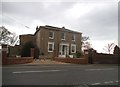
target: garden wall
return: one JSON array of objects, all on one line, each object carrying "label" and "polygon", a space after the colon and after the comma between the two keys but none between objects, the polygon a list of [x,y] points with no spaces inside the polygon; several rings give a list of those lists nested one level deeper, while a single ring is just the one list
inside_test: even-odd
[{"label": "garden wall", "polygon": [[7,52],[8,48],[7,50],[7,45],[2,45],[2,65],[15,64],[20,64],[29,63],[33,62],[34,50],[32,47],[31,51],[31,57],[9,57],[7,56]]},{"label": "garden wall", "polygon": [[119,58],[120,56],[118,55],[110,54],[106,54],[94,52],[92,54],[92,58],[94,65],[95,63],[102,64],[118,64],[119,62]]},{"label": "garden wall", "polygon": [[67,63],[80,64],[88,64],[88,51],[86,49],[84,52],[84,57],[82,58],[63,58],[57,57],[56,51],[54,49],[53,56],[53,60],[56,61]]},{"label": "garden wall", "polygon": [[88,60],[84,58],[57,58],[57,57],[53,60],[57,61],[67,63],[80,64],[88,64]]}]

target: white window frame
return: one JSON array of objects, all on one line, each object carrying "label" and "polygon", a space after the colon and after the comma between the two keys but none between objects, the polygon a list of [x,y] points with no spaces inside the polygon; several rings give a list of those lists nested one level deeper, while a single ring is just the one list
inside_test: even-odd
[{"label": "white window frame", "polygon": [[50,37],[49,35],[49,39],[54,39],[54,33],[53,31],[49,31],[49,33],[52,32],[53,36],[53,37]]},{"label": "white window frame", "polygon": [[[71,53],[75,53],[76,53],[76,44],[71,44]],[[74,46],[75,47],[75,51],[73,52],[72,51],[72,47]]]},{"label": "white window frame", "polygon": [[65,34],[63,31],[61,34],[61,37],[62,37],[62,33],[64,33],[64,38],[62,38],[61,39],[61,40],[65,40]]},{"label": "white window frame", "polygon": [[[75,40],[76,37],[74,33],[72,36],[72,38],[73,36],[72,41],[76,41]],[[74,39],[73,40],[73,38],[74,38]]]},{"label": "white window frame", "polygon": [[[54,42],[48,42],[48,52],[53,52],[54,48]],[[52,50],[53,51],[49,50],[49,45],[52,44]]]}]

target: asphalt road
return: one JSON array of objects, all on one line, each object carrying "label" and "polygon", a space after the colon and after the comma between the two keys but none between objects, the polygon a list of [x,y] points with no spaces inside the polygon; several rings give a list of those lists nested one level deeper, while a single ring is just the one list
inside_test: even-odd
[{"label": "asphalt road", "polygon": [[2,73],[2,84],[5,85],[77,85],[81,84],[96,85],[118,85],[118,66],[116,65],[85,65],[67,64],[52,64],[54,65],[50,64],[52,65],[17,65],[3,66]]}]

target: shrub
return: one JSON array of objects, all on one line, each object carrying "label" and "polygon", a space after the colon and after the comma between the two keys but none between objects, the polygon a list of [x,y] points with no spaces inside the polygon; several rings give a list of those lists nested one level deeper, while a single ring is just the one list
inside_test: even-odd
[{"label": "shrub", "polygon": [[81,53],[79,52],[77,52],[76,55],[77,58],[80,58],[81,57]]},{"label": "shrub", "polygon": [[34,48],[34,44],[32,42],[28,42],[24,44],[21,50],[21,56],[24,57],[30,57],[31,52],[31,48]]}]

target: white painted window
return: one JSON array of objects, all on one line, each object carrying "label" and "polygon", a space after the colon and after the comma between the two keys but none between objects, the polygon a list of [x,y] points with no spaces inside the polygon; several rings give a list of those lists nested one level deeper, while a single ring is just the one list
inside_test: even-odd
[{"label": "white painted window", "polygon": [[75,34],[72,34],[72,41],[75,41]]},{"label": "white painted window", "polygon": [[63,31],[61,34],[61,40],[65,40],[65,33]]},{"label": "white painted window", "polygon": [[53,52],[54,48],[54,42],[48,42],[48,52]]},{"label": "white painted window", "polygon": [[76,53],[76,45],[75,44],[71,44],[71,53]]},{"label": "white painted window", "polygon": [[54,39],[54,32],[53,31],[49,31],[49,39]]}]

